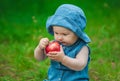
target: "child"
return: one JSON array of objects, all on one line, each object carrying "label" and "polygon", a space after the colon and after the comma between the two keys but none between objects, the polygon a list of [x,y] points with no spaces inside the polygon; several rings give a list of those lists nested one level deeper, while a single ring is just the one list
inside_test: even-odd
[{"label": "child", "polygon": [[50,52],[49,54],[45,54],[44,48],[45,50],[46,45],[48,45],[50,41],[48,38],[42,38],[39,43],[37,47],[35,48],[34,55],[37,60],[43,60],[47,57],[51,59],[51,64],[49,68],[48,75],[48,80],[43,80],[46,81],[89,81],[88,70],[88,66],[90,59],[90,50],[87,44],[90,42],[90,39],[84,31],[86,24],[86,18],[84,13],[81,8],[78,7],[74,5],[70,4],[63,4],[56,10],[55,14],[48,19],[46,23],[46,27],[49,33],[53,35],[54,35],[54,40],[59,42],[61,44],[60,51],[61,52]]}]

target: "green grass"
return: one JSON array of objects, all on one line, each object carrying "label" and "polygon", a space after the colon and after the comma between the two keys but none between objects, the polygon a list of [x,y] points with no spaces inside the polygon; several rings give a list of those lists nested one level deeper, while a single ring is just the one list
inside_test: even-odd
[{"label": "green grass", "polygon": [[[49,65],[49,59],[46,60],[41,62],[36,61],[34,57],[34,50],[38,43],[41,37],[49,37],[52,41],[52,36],[48,34],[45,28],[45,22],[47,18],[49,16],[47,11],[45,14],[30,14],[30,10],[27,14],[24,10],[23,12],[15,13],[14,12],[2,13],[0,16],[0,33],[1,31],[0,38],[0,58],[1,56],[0,63],[0,81],[41,81],[47,77],[47,72]],[[90,81],[119,81],[120,79],[120,68],[119,70],[120,64],[120,40],[119,27],[120,15],[119,6],[116,1],[111,2],[106,0],[106,2],[102,1],[100,3],[93,1],[92,1],[95,6],[89,4],[92,2],[88,2],[87,4],[81,4],[86,13],[87,19],[87,29],[85,30],[90,37],[92,41],[89,45],[90,45],[91,49],[91,62],[89,66],[89,69]],[[82,3],[84,3],[83,0]],[[52,7],[53,9],[53,4]]]}]

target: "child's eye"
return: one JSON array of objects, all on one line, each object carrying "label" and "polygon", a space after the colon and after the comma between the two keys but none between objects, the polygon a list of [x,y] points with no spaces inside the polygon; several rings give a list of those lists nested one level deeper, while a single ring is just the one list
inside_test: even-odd
[{"label": "child's eye", "polygon": [[65,36],[68,34],[63,34]]},{"label": "child's eye", "polygon": [[55,34],[58,34],[56,31]]}]

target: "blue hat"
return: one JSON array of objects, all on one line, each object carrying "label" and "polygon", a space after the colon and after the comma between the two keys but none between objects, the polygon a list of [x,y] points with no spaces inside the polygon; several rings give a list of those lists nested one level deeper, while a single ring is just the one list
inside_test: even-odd
[{"label": "blue hat", "polygon": [[59,7],[58,8],[55,13],[55,14],[48,18],[47,22],[46,23],[46,27],[49,33],[53,35],[54,34],[53,31],[52,26],[61,26],[65,28],[67,28],[74,32],[77,36],[87,43],[91,41],[90,39],[84,31],[84,30],[86,26],[86,18],[84,13],[82,9],[74,5],[70,4],[64,4]]}]

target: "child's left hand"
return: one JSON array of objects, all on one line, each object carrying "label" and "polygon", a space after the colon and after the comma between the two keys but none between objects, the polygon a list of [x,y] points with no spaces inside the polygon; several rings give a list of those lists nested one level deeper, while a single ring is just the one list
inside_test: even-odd
[{"label": "child's left hand", "polygon": [[54,61],[62,62],[64,56],[65,56],[62,46],[60,46],[60,52],[50,52],[46,55],[52,60],[56,60]]}]

